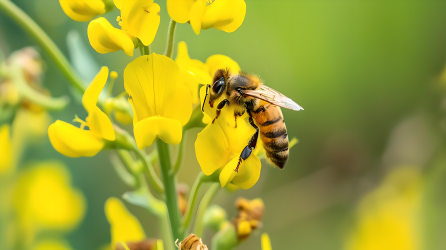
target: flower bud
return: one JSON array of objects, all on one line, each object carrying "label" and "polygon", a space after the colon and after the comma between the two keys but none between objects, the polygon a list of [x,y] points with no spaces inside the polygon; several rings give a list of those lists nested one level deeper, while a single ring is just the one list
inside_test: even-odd
[{"label": "flower bud", "polygon": [[205,225],[217,231],[221,229],[227,217],[226,211],[224,209],[217,205],[212,205],[214,206],[209,207],[206,211],[203,218],[204,225]]}]

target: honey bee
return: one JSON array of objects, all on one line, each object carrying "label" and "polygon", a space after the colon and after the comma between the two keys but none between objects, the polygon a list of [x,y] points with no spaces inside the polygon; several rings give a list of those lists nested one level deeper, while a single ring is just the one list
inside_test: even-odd
[{"label": "honey bee", "polygon": [[213,107],[215,101],[224,94],[226,98],[218,103],[215,117],[212,123],[219,117],[221,110],[227,105],[234,105],[235,109],[234,113],[235,127],[237,127],[237,117],[243,115],[246,111],[249,115],[249,122],[256,130],[249,142],[240,155],[238,164],[234,171],[237,172],[242,161],[246,160],[255,148],[259,134],[264,146],[267,158],[270,163],[282,169],[283,169],[288,158],[289,152],[288,144],[289,144],[285,122],[280,107],[291,109],[296,111],[303,110],[301,106],[282,94],[264,85],[260,79],[256,76],[242,73],[238,74],[232,74],[226,69],[218,69],[213,78],[213,84],[206,87],[206,95],[202,107],[203,111],[207,98],[211,107]]},{"label": "honey bee", "polygon": [[175,241],[175,245],[177,246],[179,250],[208,250],[207,246],[203,244],[202,240],[199,238],[194,234],[191,234],[188,236],[182,241],[178,244],[177,243],[178,240]]}]

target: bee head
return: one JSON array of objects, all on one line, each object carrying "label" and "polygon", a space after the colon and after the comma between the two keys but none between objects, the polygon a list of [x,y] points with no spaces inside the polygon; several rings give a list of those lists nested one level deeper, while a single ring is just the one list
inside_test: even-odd
[{"label": "bee head", "polygon": [[217,70],[213,78],[213,82],[211,86],[210,85],[209,98],[209,103],[212,108],[213,106],[214,101],[220,97],[224,92],[227,86],[229,75],[229,71],[224,69],[221,69]]}]

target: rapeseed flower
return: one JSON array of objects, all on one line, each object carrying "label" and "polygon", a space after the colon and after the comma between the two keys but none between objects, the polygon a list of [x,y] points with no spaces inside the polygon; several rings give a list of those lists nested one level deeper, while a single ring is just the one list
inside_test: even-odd
[{"label": "rapeseed flower", "polygon": [[170,17],[175,21],[179,23],[184,23],[189,22],[197,36],[202,28],[204,30],[211,28],[213,28],[227,32],[233,32],[240,27],[244,20],[246,13],[246,4],[244,0],[167,0],[167,7]]},{"label": "rapeseed flower", "polygon": [[104,0],[59,0],[61,6],[66,15],[73,19],[73,20],[82,22],[91,20],[93,18],[98,15],[104,14],[107,8],[106,4]]},{"label": "rapeseed flower", "polygon": [[212,79],[216,71],[223,68],[228,69],[232,72],[237,73],[241,70],[238,64],[228,56],[218,54],[208,57],[205,63],[204,63],[199,60],[195,59],[191,59],[188,52],[186,43],[182,40],[178,45],[178,49],[177,56],[175,60],[182,72],[183,78],[185,79],[186,83],[190,90],[192,95],[194,105],[199,103],[198,88],[200,84],[211,84]]},{"label": "rapeseed flower", "polygon": [[115,249],[117,244],[120,242],[137,242],[141,241],[145,239],[145,234],[143,229],[140,223],[136,217],[129,212],[121,201],[116,198],[112,197],[106,200],[105,207],[105,212],[106,216],[111,228],[111,242],[110,249]]},{"label": "rapeseed flower", "polygon": [[182,138],[182,127],[189,121],[192,111],[192,99],[188,88],[184,85],[178,65],[171,59],[165,56],[152,53],[154,54],[139,57],[129,64],[124,71],[124,85],[126,90],[130,97],[129,100],[133,107],[134,112],[134,135],[138,148],[142,149],[147,146],[151,145],[157,137],[169,144],[178,144]]},{"label": "rapeseed flower", "polygon": [[130,1],[122,0],[114,0],[116,7],[121,10],[121,16],[118,16],[117,20],[122,29],[119,29],[112,26],[105,18],[101,17],[90,22],[88,29],[88,35],[90,43],[97,52],[101,54],[122,50],[129,56],[133,56],[133,51],[139,40],[145,47],[151,44],[155,37],[160,23],[160,6],[152,1],[154,0],[134,0]]},{"label": "rapeseed flower", "polygon": [[[82,101],[83,107],[89,112],[85,122],[76,117],[74,121],[82,123],[81,124],[80,128],[66,122],[58,120],[49,126],[48,131],[50,141],[54,148],[60,153],[69,157],[94,156],[103,149],[107,141],[115,141],[115,134],[112,123],[105,113],[96,106],[99,96],[106,83],[109,71],[107,67],[103,67],[100,71],[85,92]],[[89,130],[84,129],[87,126]]]},{"label": "rapeseed flower", "polygon": [[[198,135],[195,145],[196,156],[202,170],[205,175],[212,175],[215,171],[220,171],[219,178],[222,187],[225,187],[229,182],[243,189],[249,189],[257,182],[260,176],[261,166],[260,160],[257,156],[260,147],[261,141],[257,140],[257,146],[250,156],[245,160],[241,162],[238,173],[234,171],[239,161],[239,156],[250,140],[256,130],[248,123],[243,121],[249,117],[247,113],[237,119],[239,122],[235,128],[234,113],[234,105],[221,109],[220,117],[213,123],[209,123]],[[215,117],[217,104],[212,109],[207,101],[204,106],[204,113],[210,117]],[[202,86],[200,96],[203,103],[206,92],[205,87]],[[217,103],[222,100],[224,96],[214,102]]]}]

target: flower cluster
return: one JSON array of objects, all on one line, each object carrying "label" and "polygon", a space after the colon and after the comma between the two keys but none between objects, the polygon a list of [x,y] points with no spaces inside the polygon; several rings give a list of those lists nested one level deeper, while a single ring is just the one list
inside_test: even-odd
[{"label": "flower cluster", "polygon": [[[121,28],[115,28],[105,17],[100,17],[91,21],[88,27],[88,37],[92,46],[97,52],[102,54],[122,50],[129,56],[133,56],[133,50],[141,44],[148,47],[153,41],[156,35],[160,22],[160,6],[152,0],[113,0],[115,7],[121,11],[121,13],[116,20]],[[195,33],[198,35],[201,29],[205,29],[213,28],[227,32],[233,32],[240,27],[244,20],[246,12],[246,5],[244,0],[220,0],[216,1],[196,0],[167,0],[167,9],[170,16],[173,20],[179,23],[184,23],[189,22]],[[60,0],[61,7],[69,17],[76,21],[88,21],[113,9],[113,4],[110,3],[111,0]]]}]

